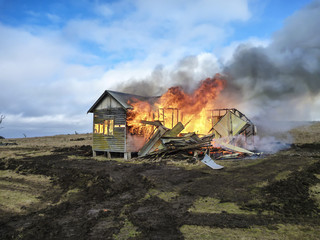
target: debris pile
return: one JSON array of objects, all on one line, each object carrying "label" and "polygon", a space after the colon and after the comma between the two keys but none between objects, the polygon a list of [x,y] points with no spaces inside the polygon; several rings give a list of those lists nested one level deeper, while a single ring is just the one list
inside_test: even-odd
[{"label": "debris pile", "polygon": [[260,155],[236,145],[240,138],[247,144],[249,137],[253,137],[255,133],[255,127],[245,116],[235,109],[223,109],[224,114],[219,117],[214,125],[210,130],[208,135],[201,136],[196,134],[195,132],[187,133],[182,133],[185,127],[180,121],[171,129],[167,128],[159,121],[141,121],[141,124],[153,125],[155,127],[152,134],[138,153],[139,157],[155,161],[159,161],[167,159],[174,160],[186,160],[191,163],[195,163],[202,157],[202,162],[214,169],[219,169],[224,167],[215,163],[213,159],[219,160],[226,159],[237,159],[249,156]]}]

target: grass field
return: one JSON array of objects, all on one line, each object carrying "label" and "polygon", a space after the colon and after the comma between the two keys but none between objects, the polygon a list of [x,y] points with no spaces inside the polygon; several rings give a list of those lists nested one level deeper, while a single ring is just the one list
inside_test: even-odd
[{"label": "grass field", "polygon": [[[137,160],[126,161],[122,159],[109,160],[101,156],[93,158],[91,150],[92,136],[88,134],[51,136],[35,138],[5,139],[0,141],[18,144],[7,146],[0,146],[0,207],[1,239],[64,239],[68,238],[91,239],[320,239],[320,123],[316,122],[290,131],[293,143],[289,148],[254,159],[230,160],[216,160],[218,164],[225,166],[223,170],[212,170],[200,162],[193,164],[176,161],[152,162]],[[285,138],[283,134],[278,134],[279,138]]]}]

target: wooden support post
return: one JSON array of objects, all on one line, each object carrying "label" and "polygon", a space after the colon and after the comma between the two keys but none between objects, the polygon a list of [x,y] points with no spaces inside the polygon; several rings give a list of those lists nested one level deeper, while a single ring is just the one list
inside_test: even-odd
[{"label": "wooden support post", "polygon": [[172,121],[171,128],[173,128],[174,124],[174,109],[172,109]]},{"label": "wooden support post", "polygon": [[179,109],[177,109],[177,124],[179,121]]},{"label": "wooden support post", "polygon": [[130,160],[131,158],[131,152],[125,152],[124,155],[124,159],[126,160]]},{"label": "wooden support post", "polygon": [[107,154],[107,158],[110,159],[111,159],[111,154],[108,150]]},{"label": "wooden support post", "polygon": [[162,111],[163,123],[161,124],[165,125],[165,121],[164,108],[162,108]]},{"label": "wooden support post", "polygon": [[96,157],[97,155],[96,151],[94,149],[93,151],[93,157]]}]

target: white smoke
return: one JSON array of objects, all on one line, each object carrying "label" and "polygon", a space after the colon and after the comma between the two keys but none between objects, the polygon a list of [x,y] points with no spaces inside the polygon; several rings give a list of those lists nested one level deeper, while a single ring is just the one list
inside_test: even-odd
[{"label": "white smoke", "polygon": [[290,135],[287,135],[286,139],[282,139],[280,140],[277,138],[273,136],[267,136],[263,137],[255,136],[254,141],[254,148],[249,148],[250,150],[254,150],[259,152],[268,153],[275,153],[281,150],[284,150],[290,148],[292,141],[292,139]]}]

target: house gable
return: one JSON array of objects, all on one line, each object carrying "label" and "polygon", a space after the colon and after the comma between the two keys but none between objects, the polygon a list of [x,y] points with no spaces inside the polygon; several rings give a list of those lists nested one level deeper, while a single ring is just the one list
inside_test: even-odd
[{"label": "house gable", "polygon": [[121,101],[120,101],[111,94],[111,91],[106,90],[93,105],[88,111],[87,113],[92,113],[97,110],[107,109],[116,108],[120,108],[127,109],[128,107],[122,104]]},{"label": "house gable", "polygon": [[110,95],[106,95],[95,107],[94,110],[110,109],[113,108],[123,108],[123,106],[116,100],[111,96]]},{"label": "house gable", "polygon": [[147,97],[136,95],[118,92],[107,90],[106,90],[94,104],[88,111],[88,113],[92,113],[96,110],[106,109],[117,108],[130,109],[133,107],[128,103],[131,101],[135,99],[137,99],[141,101],[147,101],[151,104],[156,101],[159,97]]}]

